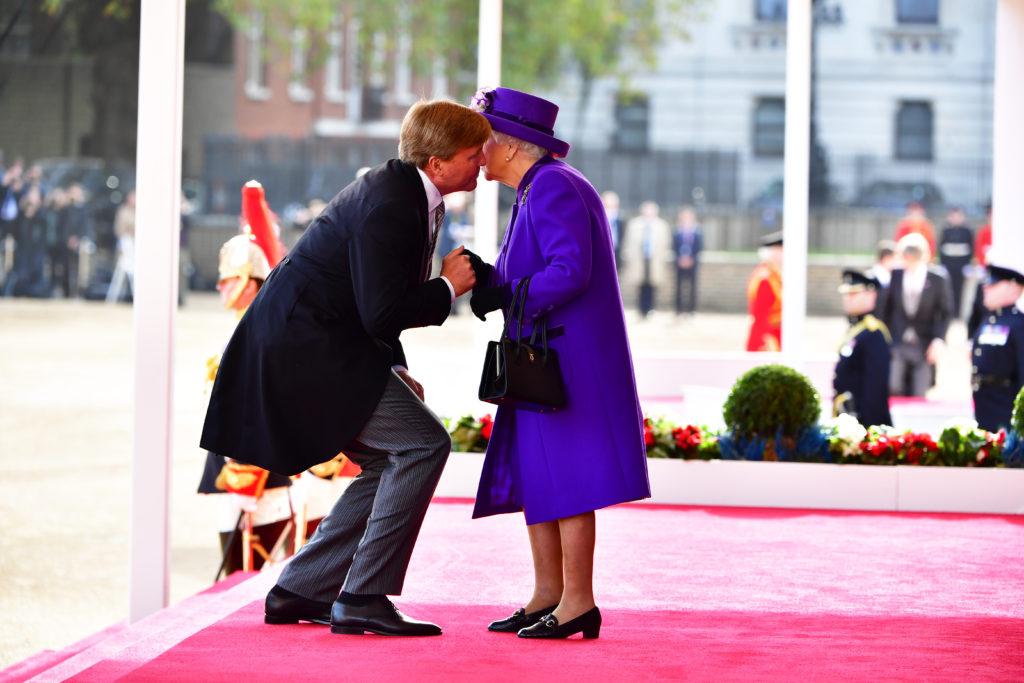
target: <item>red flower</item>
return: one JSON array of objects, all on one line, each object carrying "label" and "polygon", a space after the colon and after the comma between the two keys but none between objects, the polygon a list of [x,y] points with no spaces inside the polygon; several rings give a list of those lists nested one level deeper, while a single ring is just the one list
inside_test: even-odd
[{"label": "red flower", "polygon": [[645,420],[644,427],[644,435],[645,445],[648,447],[655,445],[655,437],[654,432],[652,427],[647,420]]},{"label": "red flower", "polygon": [[480,432],[483,437],[489,440],[490,439],[493,426],[493,417],[489,414],[487,414],[480,418],[481,428]]}]

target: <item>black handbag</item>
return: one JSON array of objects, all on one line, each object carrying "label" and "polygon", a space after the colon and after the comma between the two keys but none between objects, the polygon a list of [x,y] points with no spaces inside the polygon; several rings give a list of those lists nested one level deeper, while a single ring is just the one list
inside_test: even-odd
[{"label": "black handbag", "polygon": [[[530,278],[525,278],[518,285],[509,308],[501,338],[488,344],[478,395],[480,400],[501,406],[543,413],[566,407],[566,402],[563,380],[556,350],[548,348],[546,316],[536,321],[529,341],[522,341],[522,325],[526,299]],[[517,323],[516,338],[511,338],[509,333],[514,319]],[[541,344],[536,344],[539,331]]]}]

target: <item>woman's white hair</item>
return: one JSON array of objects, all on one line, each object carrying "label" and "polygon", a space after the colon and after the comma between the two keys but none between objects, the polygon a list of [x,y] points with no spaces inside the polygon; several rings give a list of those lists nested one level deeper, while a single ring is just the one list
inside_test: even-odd
[{"label": "woman's white hair", "polygon": [[492,131],[492,137],[498,145],[510,145],[515,147],[528,156],[536,160],[550,153],[550,151],[535,144],[527,142],[513,136],[497,131]]}]

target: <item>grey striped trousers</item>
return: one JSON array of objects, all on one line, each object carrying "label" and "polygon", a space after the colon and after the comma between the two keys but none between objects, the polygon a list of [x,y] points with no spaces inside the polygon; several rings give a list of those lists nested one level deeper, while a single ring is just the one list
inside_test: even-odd
[{"label": "grey striped trousers", "polygon": [[451,440],[443,424],[393,370],[383,395],[373,414],[356,438],[343,452],[363,469],[345,491],[306,544],[286,566],[278,580],[280,586],[298,595],[321,602],[332,602],[341,590],[355,594],[400,595],[408,565],[425,513],[450,452]]}]

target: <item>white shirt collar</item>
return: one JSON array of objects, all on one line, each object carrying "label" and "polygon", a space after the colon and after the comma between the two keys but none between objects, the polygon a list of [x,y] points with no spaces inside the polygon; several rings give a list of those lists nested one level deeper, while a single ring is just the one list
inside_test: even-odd
[{"label": "white shirt collar", "polygon": [[428,205],[428,222],[434,211],[443,200],[442,195],[423,170],[418,167],[416,167],[424,186]]},{"label": "white shirt collar", "polygon": [[926,264],[920,263],[915,270],[905,270],[904,281],[910,291],[914,291],[919,292],[923,290],[926,279],[928,268]]}]

